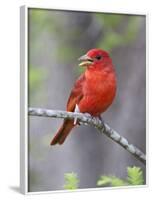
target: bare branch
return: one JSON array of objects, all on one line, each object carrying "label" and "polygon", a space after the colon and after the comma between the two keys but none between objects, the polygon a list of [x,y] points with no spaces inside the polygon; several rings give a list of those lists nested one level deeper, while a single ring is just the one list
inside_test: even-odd
[{"label": "bare branch", "polygon": [[129,144],[129,143],[126,138],[125,138],[121,136],[114,130],[108,125],[101,120],[92,116],[88,114],[77,113],[62,111],[57,110],[53,110],[38,108],[29,108],[28,113],[29,115],[34,116],[48,117],[55,118],[67,118],[72,119],[76,118],[78,119],[80,123],[91,125],[98,129],[99,131],[107,136],[115,142],[117,143],[125,149],[140,161],[144,164],[146,164],[146,157],[144,153],[142,151],[132,144]]}]

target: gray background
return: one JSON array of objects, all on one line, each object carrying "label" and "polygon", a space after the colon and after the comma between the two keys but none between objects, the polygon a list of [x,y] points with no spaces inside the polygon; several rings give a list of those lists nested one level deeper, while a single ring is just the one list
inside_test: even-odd
[{"label": "gray background", "polygon": [[[146,89],[146,75],[145,16],[122,15],[98,13],[61,11],[33,9],[29,9],[29,88],[29,106],[65,110],[68,97],[75,80],[80,75],[81,71],[78,66],[77,58],[85,53],[92,48],[102,48],[110,52],[117,74],[118,86],[117,94],[114,102],[110,108],[102,115],[103,119],[113,128],[135,145],[145,152],[146,129],[145,125],[146,115],[146,111],[145,107],[146,99],[145,95]],[[64,174],[68,172],[76,172],[80,181],[79,188],[95,188],[100,175],[115,175],[124,179],[127,175],[126,168],[133,165],[141,167],[145,171],[145,167],[130,154],[105,136],[100,134],[93,127],[85,126],[78,127],[73,130],[63,145],[59,146],[49,146],[50,142],[62,121],[61,119],[53,119],[34,117],[29,117],[29,166],[28,170],[29,174],[29,191],[42,191],[63,189],[64,181]]]}]

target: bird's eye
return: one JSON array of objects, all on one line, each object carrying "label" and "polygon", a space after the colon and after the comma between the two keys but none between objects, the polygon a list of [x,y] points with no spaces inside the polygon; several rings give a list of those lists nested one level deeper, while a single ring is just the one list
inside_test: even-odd
[{"label": "bird's eye", "polygon": [[97,55],[96,58],[98,60],[99,60],[103,57],[101,55]]}]

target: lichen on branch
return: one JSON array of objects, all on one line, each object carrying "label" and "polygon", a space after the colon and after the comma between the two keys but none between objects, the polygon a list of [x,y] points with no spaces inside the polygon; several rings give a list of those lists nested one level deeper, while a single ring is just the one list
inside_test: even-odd
[{"label": "lichen on branch", "polygon": [[31,116],[52,117],[50,118],[65,118],[72,119],[77,118],[81,124],[86,124],[91,125],[98,129],[99,131],[100,132],[107,136],[115,142],[121,146],[130,153],[136,158],[144,164],[146,164],[146,157],[144,153],[138,148],[134,145],[129,143],[127,139],[120,135],[107,124],[98,118],[92,117],[91,115],[83,113],[78,113],[63,111],[57,110],[53,110],[41,108],[29,108],[28,110],[28,114]]}]

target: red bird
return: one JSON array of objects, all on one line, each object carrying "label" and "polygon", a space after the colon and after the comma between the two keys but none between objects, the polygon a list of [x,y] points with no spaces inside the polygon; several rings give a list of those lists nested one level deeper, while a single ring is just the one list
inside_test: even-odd
[{"label": "red bird", "polygon": [[[106,51],[99,49],[91,49],[84,55],[79,58],[80,64],[78,65],[86,67],[85,71],[78,79],[75,83],[67,103],[67,111],[74,112],[88,113],[95,117],[100,117],[100,114],[104,112],[112,103],[114,99],[116,92],[116,78],[115,71],[113,66],[112,61],[109,55]],[[65,119],[62,125],[57,132],[50,144],[52,145],[59,144],[63,143],[70,132],[72,128],[78,124],[75,120]]]}]

